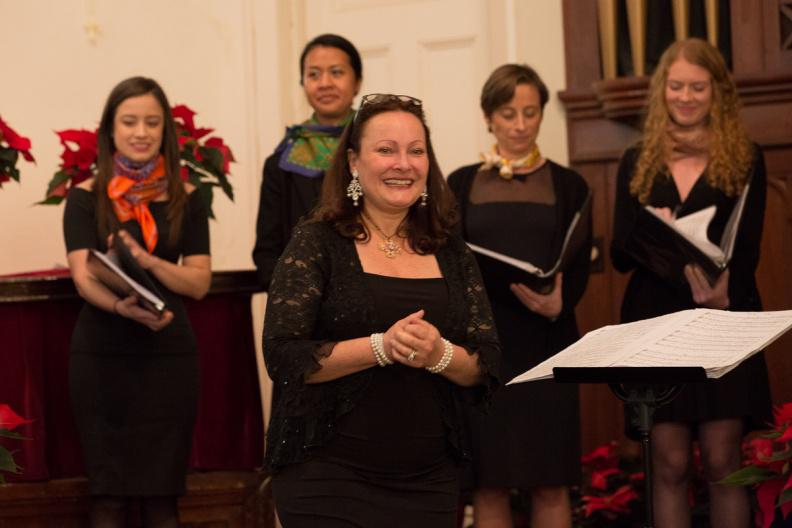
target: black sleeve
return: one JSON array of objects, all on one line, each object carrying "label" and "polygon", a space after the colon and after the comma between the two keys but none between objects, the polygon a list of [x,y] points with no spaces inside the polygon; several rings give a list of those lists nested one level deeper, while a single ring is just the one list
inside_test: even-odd
[{"label": "black sleeve", "polygon": [[613,221],[612,238],[610,252],[614,268],[623,273],[627,272],[639,265],[625,250],[627,242],[632,235],[641,206],[637,198],[630,194],[629,186],[633,173],[639,152],[637,148],[631,148],[626,151],[620,160],[616,183],[616,194],[613,215]]},{"label": "black sleeve", "polygon": [[278,166],[277,155],[273,154],[264,163],[256,227],[256,240],[252,255],[258,274],[260,284],[268,290],[275,266],[278,259],[285,249],[287,241],[283,238],[284,228],[283,224],[284,175]]},{"label": "black sleeve", "polygon": [[65,244],[67,253],[79,249],[106,249],[99,242],[98,235],[95,200],[95,193],[74,186],[68,193],[63,218],[63,228]]},{"label": "black sleeve", "polygon": [[500,375],[500,364],[501,350],[493,315],[489,301],[475,257],[461,238],[453,237],[450,242],[454,257],[461,265],[466,300],[465,305],[466,309],[465,340],[456,344],[463,347],[470,354],[478,353],[478,363],[484,377],[484,390],[479,393],[484,400],[501,384]]},{"label": "black sleeve", "polygon": [[207,210],[199,192],[196,190],[189,195],[181,234],[182,242],[182,247],[181,251],[183,256],[196,255],[210,255],[210,244],[208,218]]},{"label": "black sleeve", "polygon": [[759,260],[766,204],[767,178],[763,153],[757,144],[755,150],[750,185],[738,231],[732,258],[729,264],[730,273],[728,290],[731,307],[735,309],[760,309],[759,299],[753,299],[756,291],[755,280],[755,273]]},{"label": "black sleeve", "polygon": [[309,224],[302,227],[297,227],[281,259],[277,261],[269,288],[263,336],[263,350],[267,371],[277,385],[286,385],[290,391],[296,391],[305,384],[303,379],[321,368],[319,360],[328,354],[328,342],[313,339],[325,287],[324,265],[327,252],[322,250],[321,224]]},{"label": "black sleeve", "polygon": [[[568,314],[573,314],[576,307],[585,292],[590,274],[590,259],[593,236],[592,229],[591,209],[589,209],[588,230],[584,244],[569,265],[563,276],[562,293],[562,310],[558,317]],[[574,191],[572,214],[579,211],[589,193],[589,188],[583,177],[571,170],[567,180]]]}]

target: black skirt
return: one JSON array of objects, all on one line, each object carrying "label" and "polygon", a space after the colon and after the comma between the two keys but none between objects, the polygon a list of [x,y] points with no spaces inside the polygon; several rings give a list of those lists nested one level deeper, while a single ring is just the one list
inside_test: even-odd
[{"label": "black skirt", "polygon": [[400,475],[396,478],[353,469],[343,464],[328,460],[315,459],[306,462],[285,467],[273,477],[273,494],[279,518],[284,528],[453,528],[457,526],[459,498],[459,479],[458,466],[450,459],[421,474],[411,475]]},{"label": "black skirt", "polygon": [[122,496],[169,496],[183,494],[199,393],[199,369],[197,356],[102,356],[73,353],[70,359],[70,392],[72,407],[83,450],[91,494]]}]

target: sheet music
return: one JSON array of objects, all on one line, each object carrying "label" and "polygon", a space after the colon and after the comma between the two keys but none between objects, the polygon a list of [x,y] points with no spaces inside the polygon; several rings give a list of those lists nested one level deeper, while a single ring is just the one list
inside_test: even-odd
[{"label": "sheet music", "polygon": [[552,378],[552,368],[558,367],[704,367],[708,377],[720,377],[771,343],[792,327],[792,310],[771,312],[734,312],[706,309],[694,309],[627,324],[603,327],[587,334],[580,340],[551,358],[515,378],[511,383],[541,379]]},{"label": "sheet music", "polygon": [[581,339],[569,347],[523,374],[514,378],[513,383],[535,379],[552,378],[552,368],[557,367],[587,367],[610,366],[622,351],[637,341],[660,322],[675,318],[678,314],[670,314],[660,317],[620,325],[606,326],[588,333]]},{"label": "sheet music", "polygon": [[686,322],[681,326],[646,344],[633,354],[612,366],[701,366],[708,370],[727,367],[766,346],[767,339],[783,331],[789,324],[789,316],[778,315],[774,312],[756,313],[732,312],[709,310],[701,310],[696,312],[696,317]]}]

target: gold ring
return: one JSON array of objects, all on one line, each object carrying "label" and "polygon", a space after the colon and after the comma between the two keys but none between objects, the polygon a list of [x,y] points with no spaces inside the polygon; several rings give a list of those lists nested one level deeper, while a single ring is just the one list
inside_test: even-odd
[{"label": "gold ring", "polygon": [[414,348],[410,353],[407,358],[407,360],[411,362],[415,359],[417,352]]}]

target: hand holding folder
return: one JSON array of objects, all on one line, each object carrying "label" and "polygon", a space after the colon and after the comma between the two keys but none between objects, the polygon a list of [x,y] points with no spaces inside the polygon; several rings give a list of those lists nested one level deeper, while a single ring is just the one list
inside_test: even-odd
[{"label": "hand holding folder", "polygon": [[123,298],[131,296],[137,297],[139,306],[160,317],[167,308],[164,298],[147,272],[139,265],[119,236],[114,236],[112,246],[106,254],[92,248],[88,255],[88,267],[92,274],[117,295]]},{"label": "hand holding folder", "polygon": [[714,205],[680,218],[667,219],[654,208],[647,206],[639,210],[634,232],[625,245],[625,250],[642,265],[660,277],[679,284],[688,284],[684,273],[685,265],[695,264],[705,273],[710,284],[714,285],[721,274],[728,266],[733,254],[740,223],[750,185],[748,184],[735,204],[725,228],[719,246],[707,240],[707,229],[716,212]]}]

